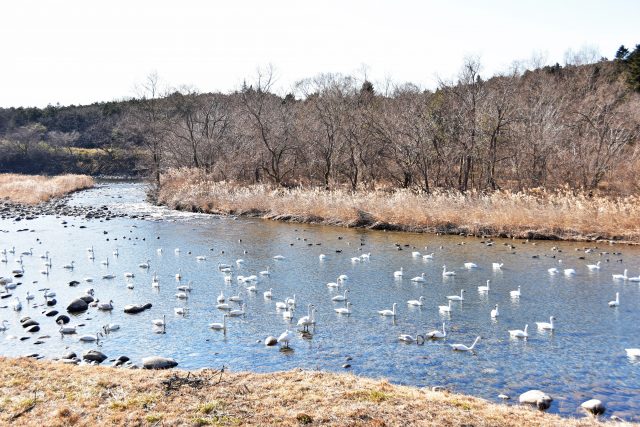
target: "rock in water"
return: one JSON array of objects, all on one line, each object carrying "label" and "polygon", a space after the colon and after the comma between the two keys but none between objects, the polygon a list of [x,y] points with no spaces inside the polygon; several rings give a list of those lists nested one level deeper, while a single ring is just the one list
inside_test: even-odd
[{"label": "rock in water", "polygon": [[74,299],[67,307],[67,311],[70,313],[77,313],[85,311],[88,309],[88,305],[84,300],[77,298],[79,299]]},{"label": "rock in water", "polygon": [[107,359],[107,356],[99,351],[95,350],[88,350],[83,353],[82,356],[83,359],[89,361],[93,361],[98,363],[102,363],[103,361]]},{"label": "rock in water", "polygon": [[264,341],[265,346],[273,346],[277,344],[277,340],[276,338],[272,336],[268,336]]},{"label": "rock in water", "polygon": [[178,365],[178,364],[175,360],[171,358],[167,358],[159,356],[153,356],[147,357],[142,359],[143,367],[146,369],[165,369],[172,368]]},{"label": "rock in water", "polygon": [[522,404],[527,404],[536,406],[539,410],[545,410],[549,408],[553,400],[550,396],[539,390],[529,390],[519,396],[519,402]]},{"label": "rock in water", "polygon": [[606,407],[600,400],[596,399],[592,399],[582,403],[580,407],[589,412],[595,416],[602,415],[606,411]]},{"label": "rock in water", "polygon": [[148,303],[143,305],[132,304],[126,305],[124,308],[124,312],[128,314],[136,314],[146,310],[152,307],[152,303]]}]

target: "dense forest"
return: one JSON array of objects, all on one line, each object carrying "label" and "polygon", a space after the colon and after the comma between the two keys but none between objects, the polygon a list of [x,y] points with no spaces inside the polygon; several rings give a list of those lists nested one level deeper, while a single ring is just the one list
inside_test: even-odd
[{"label": "dense forest", "polygon": [[180,166],[202,169],[211,179],[243,183],[267,182],[284,186],[318,186],[328,188],[402,187],[428,192],[434,189],[481,190],[569,187],[629,194],[640,189],[637,171],[640,161],[640,44],[632,51],[621,46],[613,60],[602,59],[594,63],[547,66],[525,71],[514,68],[511,72],[486,78],[481,75],[481,64],[475,59],[466,59],[456,80],[442,81],[433,92],[411,84],[375,86],[365,79],[337,74],[324,74],[298,82],[290,94],[281,97],[273,92],[273,73],[266,69],[235,93],[199,93],[191,89],[163,90],[154,74],[142,86],[144,93],[135,99],[82,106],[0,109],[0,172],[48,173],[77,172],[99,175],[146,175],[159,183],[163,171]]}]

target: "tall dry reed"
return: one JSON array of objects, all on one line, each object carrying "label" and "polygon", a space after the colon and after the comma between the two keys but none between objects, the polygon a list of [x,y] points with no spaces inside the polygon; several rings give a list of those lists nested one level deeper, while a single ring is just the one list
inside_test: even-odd
[{"label": "tall dry reed", "polygon": [[210,181],[205,174],[189,169],[170,170],[164,177],[164,183],[159,194],[159,201],[172,207],[227,214],[257,214],[266,218],[289,217],[293,220],[337,224],[370,226],[377,223],[389,224],[400,229],[418,231],[464,232],[479,234],[525,237],[552,237],[578,240],[600,238],[640,242],[640,198],[636,196],[621,197],[591,196],[584,194],[575,194],[569,190],[551,192],[537,189],[518,193],[499,191],[486,194],[474,192],[462,193],[450,191],[437,191],[430,194],[421,194],[406,190],[384,191],[380,190],[352,192],[344,190],[327,191],[315,188],[283,189],[265,185],[240,186],[226,182]]},{"label": "tall dry reed", "polygon": [[75,191],[91,187],[95,184],[91,176],[81,175],[74,175],[70,174],[50,177],[37,175],[0,174],[0,199],[7,199],[12,202],[26,204],[35,204],[47,201],[53,198],[62,196]]}]

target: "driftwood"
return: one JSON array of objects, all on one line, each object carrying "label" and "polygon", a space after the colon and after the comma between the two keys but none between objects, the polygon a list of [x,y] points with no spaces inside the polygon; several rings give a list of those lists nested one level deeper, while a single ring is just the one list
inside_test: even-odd
[{"label": "driftwood", "polygon": [[[165,394],[168,395],[184,386],[188,386],[192,388],[199,389],[206,385],[217,385],[221,383],[225,368],[223,365],[222,368],[218,370],[208,371],[202,371],[198,373],[188,372],[187,375],[182,377],[176,373],[166,379],[161,381],[161,383],[165,388]],[[217,377],[217,381],[213,382],[214,377]]]}]

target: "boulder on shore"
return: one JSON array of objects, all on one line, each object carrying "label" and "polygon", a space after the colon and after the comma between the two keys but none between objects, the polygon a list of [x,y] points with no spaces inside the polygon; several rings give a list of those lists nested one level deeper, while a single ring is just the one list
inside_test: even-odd
[{"label": "boulder on shore", "polygon": [[146,369],[164,369],[173,368],[179,364],[173,359],[159,356],[151,356],[142,359],[143,367]]},{"label": "boulder on shore", "polygon": [[135,304],[130,304],[125,306],[124,308],[124,312],[128,314],[136,314],[146,310],[152,307],[152,303],[148,303],[143,305]]},{"label": "boulder on shore", "polygon": [[101,363],[108,358],[107,357],[104,353],[96,350],[87,350],[89,351],[85,351],[82,355],[83,360]]},{"label": "boulder on shore", "polygon": [[277,344],[277,340],[276,338],[272,336],[268,336],[264,341],[265,346],[273,346]]},{"label": "boulder on shore", "polygon": [[77,298],[72,301],[67,307],[67,311],[70,313],[77,313],[85,311],[88,309],[88,303],[83,300],[79,298]]},{"label": "boulder on shore", "polygon": [[584,402],[579,406],[595,416],[602,415],[606,410],[606,408],[602,401],[595,399],[591,399]]},{"label": "boulder on shore", "polygon": [[519,402],[522,404],[527,404],[536,406],[539,410],[545,410],[549,408],[553,400],[550,396],[543,392],[539,390],[529,390],[519,396]]}]

